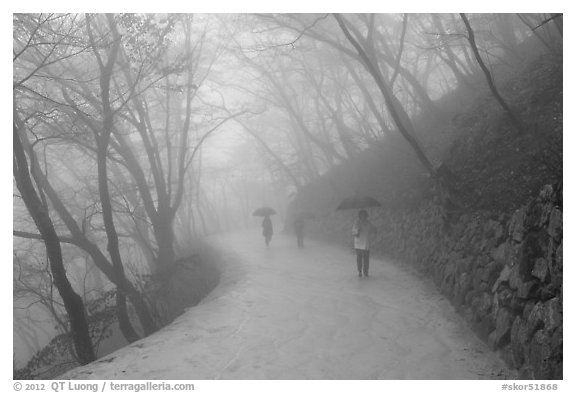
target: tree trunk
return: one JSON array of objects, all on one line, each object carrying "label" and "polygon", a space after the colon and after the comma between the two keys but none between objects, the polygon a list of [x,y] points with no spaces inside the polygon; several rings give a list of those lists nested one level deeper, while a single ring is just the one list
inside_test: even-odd
[{"label": "tree trunk", "polygon": [[88,364],[96,359],[89,332],[89,327],[86,317],[85,307],[82,298],[75,292],[66,276],[59,239],[52,222],[46,209],[43,205],[33,185],[24,151],[16,125],[14,123],[13,128],[13,172],[16,183],[26,207],[34,221],[44,241],[54,283],[62,299],[70,321],[70,329],[77,357],[81,364]]},{"label": "tree trunk", "polygon": [[[100,250],[97,245],[91,242],[80,229],[72,216],[66,208],[44,174],[39,167],[37,158],[28,141],[23,142],[28,151],[31,158],[31,167],[34,178],[41,189],[45,192],[58,214],[66,225],[72,236],[72,243],[88,253],[96,266],[112,283],[116,285],[119,291],[128,294],[127,286],[132,284],[122,281],[122,277],[117,277],[114,268]],[[133,342],[139,338],[133,327],[129,323],[129,318],[126,312],[127,308],[125,304],[118,304],[117,314],[118,314],[119,325],[122,333],[129,342]],[[148,309],[144,310],[138,310],[138,315],[145,315],[149,314]],[[146,326],[143,320],[141,325]],[[122,302],[122,298],[116,298],[121,300]]]},{"label": "tree trunk", "polygon": [[164,208],[159,206],[156,216],[153,222],[153,228],[157,242],[158,250],[157,261],[157,266],[162,270],[171,266],[175,258],[174,245],[173,218],[169,208],[164,206]]},{"label": "tree trunk", "polygon": [[[108,242],[107,249],[111,259],[115,276],[122,282],[126,281],[125,274],[119,248],[119,242],[117,233],[113,218],[113,214],[108,185],[107,161],[107,143],[102,142],[101,138],[96,136],[98,146],[97,151],[98,186],[105,230]],[[117,303],[120,329],[129,342],[135,341],[139,338],[132,325],[128,316],[124,314],[126,310],[125,295],[119,292],[116,297]]]},{"label": "tree trunk", "polygon": [[[450,68],[457,81],[459,86],[464,86],[470,89],[474,89],[474,86],[470,82],[467,75],[458,67],[458,57],[454,53],[451,48],[449,44],[444,44],[444,48],[442,48],[448,57],[447,59],[440,55],[440,59]],[[432,20],[434,25],[442,37],[446,36],[446,32],[438,14],[432,14]]]},{"label": "tree trunk", "polygon": [[116,293],[116,312],[119,324],[120,329],[123,335],[129,343],[135,342],[140,338],[134,329],[130,321],[128,311],[127,309],[126,296],[120,289]]},{"label": "tree trunk", "polygon": [[[34,155],[30,147],[27,148],[31,156],[31,160],[34,176],[39,185],[46,194],[60,217],[67,227],[72,236],[72,243],[82,249],[89,255],[96,266],[117,288],[128,296],[138,315],[145,332],[151,333],[157,330],[157,326],[153,321],[149,310],[141,295],[125,277],[118,277],[115,272],[114,267],[100,250],[98,246],[89,240],[81,230],[72,216],[66,208],[44,174],[41,171],[37,163],[37,159]],[[125,332],[131,336],[128,332],[134,329],[127,328]],[[121,318],[128,319],[127,315]],[[125,338],[129,341],[129,336]],[[120,312],[124,311],[121,307]]]},{"label": "tree trunk", "polygon": [[[99,78],[102,108],[102,128],[100,132],[94,131],[94,137],[96,144],[98,185],[103,221],[108,242],[107,249],[110,256],[114,271],[120,285],[125,285],[127,281],[120,252],[118,235],[115,227],[108,183],[107,154],[113,127],[114,112],[111,105],[110,92],[110,84],[121,41],[121,37],[116,28],[113,15],[106,14],[114,40],[105,65],[95,44],[89,20],[86,26],[95,56],[100,68],[100,78]],[[158,329],[149,319],[144,320],[143,326],[146,336]],[[127,336],[133,336],[133,328],[126,325],[130,323],[129,318],[120,321],[123,325],[122,330],[126,329]],[[120,308],[124,306],[119,303]],[[121,295],[120,300],[124,299]]]},{"label": "tree trunk", "polygon": [[443,170],[436,170],[431,163],[415,138],[411,135],[412,126],[410,120],[398,101],[387,86],[377,66],[372,62],[362,46],[354,39],[347,28],[343,19],[339,14],[334,14],[334,16],[349,42],[354,46],[367,69],[373,77],[377,85],[385,100],[386,105],[399,131],[412,148],[421,163],[435,181],[438,188],[440,198],[445,206],[451,209],[455,206],[455,194],[450,170],[444,166],[439,167]]},{"label": "tree trunk", "polygon": [[[434,101],[430,97],[427,90],[422,85],[420,81],[415,76],[399,63],[396,62],[395,54],[391,52],[385,37],[375,29],[376,35],[384,50],[376,52],[373,43],[371,42],[363,48],[364,52],[370,61],[374,64],[382,78],[384,80],[383,72],[377,65],[376,59],[381,59],[398,74],[403,77],[413,90],[419,101],[421,108],[427,111],[439,119],[443,118],[443,113]],[[360,32],[352,26],[356,35],[360,37]],[[391,80],[396,79],[392,75]]]},{"label": "tree trunk", "polygon": [[523,128],[521,123],[507,103],[499,93],[495,85],[491,74],[482,59],[475,41],[475,35],[465,14],[461,13],[460,15],[466,27],[468,34],[468,40],[475,57],[483,72],[493,95],[504,110],[512,122],[513,125],[519,133],[523,133]]}]

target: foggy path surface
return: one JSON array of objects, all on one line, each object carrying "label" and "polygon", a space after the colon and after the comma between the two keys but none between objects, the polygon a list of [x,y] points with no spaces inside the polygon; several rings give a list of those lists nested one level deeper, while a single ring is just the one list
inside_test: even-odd
[{"label": "foggy path surface", "polygon": [[355,258],[350,249],[306,240],[304,249],[298,249],[294,237],[274,235],[270,248],[265,247],[262,236],[257,232],[245,232],[215,237],[209,241],[221,252],[222,278],[220,285],[196,307],[190,309],[162,331],[122,349],[94,363],[71,371],[61,377],[75,379],[385,379],[491,379],[514,378],[503,362],[471,332],[445,299],[421,280],[389,262],[372,258],[369,278],[359,278],[356,273]]}]

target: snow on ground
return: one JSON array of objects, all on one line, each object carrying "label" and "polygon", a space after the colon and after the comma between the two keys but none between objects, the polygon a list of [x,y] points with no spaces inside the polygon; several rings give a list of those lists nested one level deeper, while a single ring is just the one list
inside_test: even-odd
[{"label": "snow on ground", "polygon": [[138,379],[187,380],[227,379],[275,380],[280,379],[491,379],[514,378],[502,361],[471,332],[445,299],[431,287],[390,262],[372,259],[369,278],[359,278],[356,273],[355,258],[351,250],[307,240],[304,249],[298,249],[292,237],[275,235],[269,248],[265,247],[262,237],[256,231],[215,237],[209,241],[223,252],[219,264],[223,271],[220,285],[196,307],[190,309],[164,329],[86,366],[69,371],[60,379]]}]

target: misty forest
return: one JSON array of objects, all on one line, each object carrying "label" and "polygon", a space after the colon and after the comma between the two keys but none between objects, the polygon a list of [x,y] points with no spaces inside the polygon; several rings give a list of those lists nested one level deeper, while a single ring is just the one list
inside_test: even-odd
[{"label": "misty forest", "polygon": [[563,14],[406,14],[13,14],[13,376],[22,379],[563,379],[562,275]]}]

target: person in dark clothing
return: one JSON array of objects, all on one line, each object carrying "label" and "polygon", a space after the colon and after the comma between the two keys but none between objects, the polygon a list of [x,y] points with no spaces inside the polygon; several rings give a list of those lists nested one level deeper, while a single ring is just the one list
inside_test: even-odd
[{"label": "person in dark clothing", "polygon": [[353,227],[354,245],[355,251],[356,249],[358,275],[368,277],[369,265],[369,257],[370,243],[374,234],[376,233],[376,229],[368,219],[368,215],[366,210],[359,210],[358,217]]},{"label": "person in dark clothing", "polygon": [[304,219],[301,217],[296,217],[293,224],[294,228],[294,230],[297,240],[297,244],[299,248],[303,248],[304,246],[304,241],[303,243],[304,235]]},{"label": "person in dark clothing", "polygon": [[266,246],[269,246],[273,233],[273,227],[272,222],[269,216],[265,216],[262,223],[263,233],[263,234],[265,241]]}]

